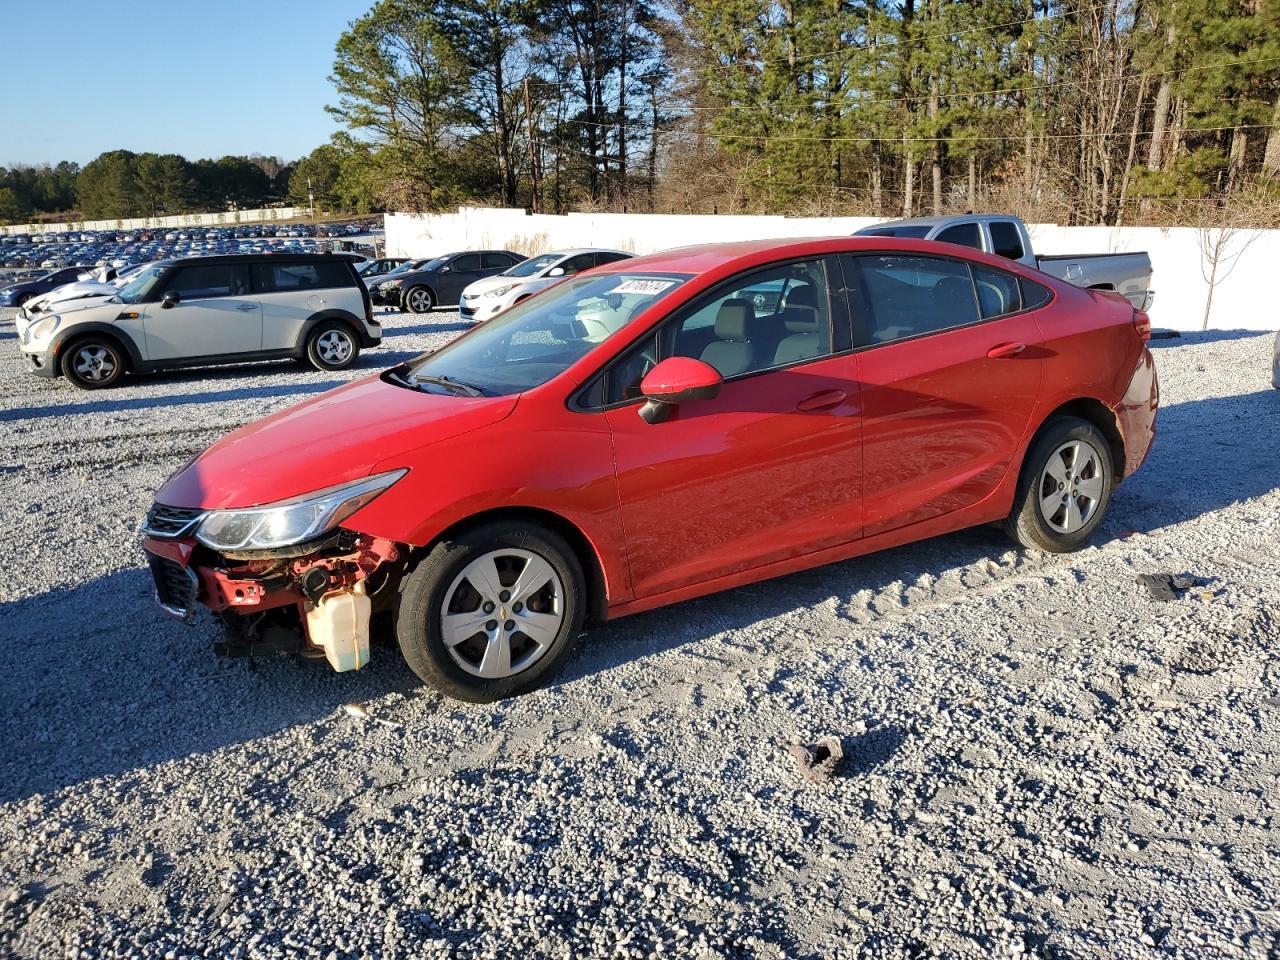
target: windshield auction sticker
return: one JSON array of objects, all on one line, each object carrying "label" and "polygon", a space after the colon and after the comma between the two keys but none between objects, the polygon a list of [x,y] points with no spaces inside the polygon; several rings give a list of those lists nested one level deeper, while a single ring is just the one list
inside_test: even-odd
[{"label": "windshield auction sticker", "polygon": [[607,291],[608,294],[633,294],[651,296],[659,294],[675,284],[675,281],[664,280],[630,279]]}]

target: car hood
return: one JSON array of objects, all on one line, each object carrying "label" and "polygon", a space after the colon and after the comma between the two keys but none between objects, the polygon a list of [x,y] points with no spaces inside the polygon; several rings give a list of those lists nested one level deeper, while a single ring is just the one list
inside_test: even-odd
[{"label": "car hood", "polygon": [[524,287],[537,278],[512,277],[496,275],[477,280],[467,286],[463,292],[464,296],[473,297],[478,296],[490,291],[504,287]]},{"label": "car hood", "polygon": [[[509,415],[516,405],[516,396],[475,398],[432,394],[388,384],[375,375],[329,391],[240,428],[222,438],[168,479],[155,498],[167,506],[207,509],[264,505],[369,475],[375,466],[423,447],[496,423]],[[442,470],[456,466],[442,463]]]}]

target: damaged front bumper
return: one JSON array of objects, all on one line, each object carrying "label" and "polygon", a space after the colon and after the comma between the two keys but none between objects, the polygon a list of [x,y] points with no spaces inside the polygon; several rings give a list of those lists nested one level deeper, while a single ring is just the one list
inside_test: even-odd
[{"label": "damaged front bumper", "polygon": [[201,604],[220,617],[228,633],[218,652],[228,655],[258,655],[270,652],[294,652],[325,659],[337,671],[357,670],[369,661],[369,622],[374,611],[388,605],[394,592],[405,550],[395,542],[339,529],[316,542],[279,550],[251,551],[234,555],[221,554],[197,541],[192,532],[203,514],[166,508],[158,515],[154,509],[143,529],[143,547],[153,575],[156,601],[167,614],[190,624]]}]

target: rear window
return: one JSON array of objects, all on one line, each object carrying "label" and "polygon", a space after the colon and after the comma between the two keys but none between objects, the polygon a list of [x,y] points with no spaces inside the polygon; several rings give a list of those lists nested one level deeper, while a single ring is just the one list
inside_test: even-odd
[{"label": "rear window", "polygon": [[1024,278],[1020,278],[1023,305],[1024,309],[1032,309],[1043,305],[1051,299],[1052,293],[1048,288],[1036,282]]},{"label": "rear window", "polygon": [[952,225],[944,230],[936,237],[936,241],[955,244],[981,250],[982,244],[980,226],[975,222]]},{"label": "rear window", "polygon": [[984,320],[1016,312],[1021,309],[1021,299],[1018,278],[1003,272],[971,264],[972,273],[978,297],[980,312]]},{"label": "rear window", "polygon": [[258,263],[253,265],[254,282],[256,290],[263,293],[294,291],[304,289],[318,289],[351,286],[353,282],[344,262],[331,260],[306,262]]}]

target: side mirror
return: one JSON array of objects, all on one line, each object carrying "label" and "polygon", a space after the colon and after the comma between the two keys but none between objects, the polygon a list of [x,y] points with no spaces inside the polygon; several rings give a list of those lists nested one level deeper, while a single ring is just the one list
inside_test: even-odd
[{"label": "side mirror", "polygon": [[164,293],[161,300],[161,308],[166,309],[174,307],[180,300],[180,294],[176,291],[171,290]]},{"label": "side mirror", "polygon": [[550,270],[547,274],[548,277],[560,277],[564,275],[565,271],[563,266],[557,266]]},{"label": "side mirror", "polygon": [[668,419],[675,406],[688,401],[710,399],[717,396],[723,383],[722,375],[712,366],[700,360],[686,357],[671,357],[657,364],[642,380],[640,387],[642,395],[646,398],[638,413],[646,423],[655,424],[663,422]]}]

